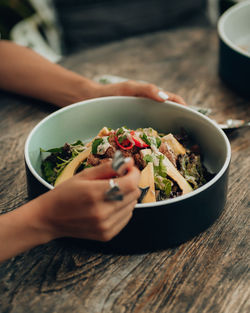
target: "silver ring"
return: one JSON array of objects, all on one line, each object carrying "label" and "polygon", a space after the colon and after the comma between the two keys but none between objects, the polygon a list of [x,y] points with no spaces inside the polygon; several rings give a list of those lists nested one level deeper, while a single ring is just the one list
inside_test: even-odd
[{"label": "silver ring", "polygon": [[113,181],[115,180],[111,179],[109,181],[110,188],[105,194],[105,200],[110,201],[122,201],[123,199],[123,194],[118,192],[120,191],[120,189],[118,184]]}]

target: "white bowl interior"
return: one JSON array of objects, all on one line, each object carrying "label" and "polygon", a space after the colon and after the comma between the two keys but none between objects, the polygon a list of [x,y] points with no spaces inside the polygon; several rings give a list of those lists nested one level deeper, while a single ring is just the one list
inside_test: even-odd
[{"label": "white bowl interior", "polygon": [[244,2],[234,6],[225,12],[221,17],[218,24],[218,29],[220,37],[232,48],[245,55],[250,56],[250,1],[244,1]]},{"label": "white bowl interior", "polygon": [[219,129],[215,123],[205,116],[186,107],[171,102],[161,103],[147,99],[128,97],[105,97],[81,102],[59,110],[50,115],[39,123],[31,132],[26,142],[25,151],[25,156],[26,162],[33,175],[48,188],[53,188],[41,178],[41,159],[40,148],[46,149],[62,146],[66,142],[71,143],[79,139],[84,141],[88,141],[97,135],[98,131],[104,126],[113,128],[117,128],[125,125],[131,129],[135,129],[139,127],[152,127],[160,132],[169,133],[167,132],[179,133],[182,127],[191,135],[194,141],[200,145],[205,165],[210,172],[217,173],[228,166],[230,158],[230,145],[224,133]]}]

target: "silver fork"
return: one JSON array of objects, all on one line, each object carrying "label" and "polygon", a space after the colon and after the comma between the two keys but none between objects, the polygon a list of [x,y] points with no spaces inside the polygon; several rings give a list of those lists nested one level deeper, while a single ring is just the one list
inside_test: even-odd
[{"label": "silver fork", "polygon": [[247,121],[235,119],[229,119],[222,123],[217,123],[221,129],[226,130],[231,130],[245,127],[249,127],[250,125],[250,121]]},{"label": "silver fork", "polygon": [[[241,120],[237,119],[228,119],[223,123],[219,123],[214,120],[221,129],[226,130],[231,130],[250,126],[250,121]],[[209,116],[210,112],[211,114],[211,109],[198,107],[194,106],[191,106],[191,108],[205,115]]]}]

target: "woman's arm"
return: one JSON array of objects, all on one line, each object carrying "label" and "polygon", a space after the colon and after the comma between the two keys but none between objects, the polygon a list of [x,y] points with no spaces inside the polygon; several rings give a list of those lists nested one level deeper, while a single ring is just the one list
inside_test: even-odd
[{"label": "woman's arm", "polygon": [[0,88],[9,91],[39,99],[52,103],[58,106],[64,106],[74,102],[93,97],[96,91],[98,85],[92,81],[49,61],[30,49],[16,44],[12,42],[2,40],[0,43]]},{"label": "woman's arm", "polygon": [[167,95],[156,86],[152,84],[148,84],[131,81],[116,84],[102,85],[64,68],[57,64],[52,63],[35,52],[28,48],[21,46],[9,41],[2,40],[0,43],[0,88],[12,92],[42,100],[56,105],[62,107],[72,103],[87,99],[105,96],[120,95],[148,97],[158,101],[163,101],[167,99],[183,104],[186,104],[180,96],[167,92]]},{"label": "woman's arm", "polygon": [[46,243],[56,238],[65,237],[72,237],[97,240],[102,241],[107,241],[114,237],[127,224],[131,217],[135,205],[140,194],[138,186],[139,176],[139,170],[135,167],[132,159],[126,164],[127,174],[121,177],[115,179],[124,197],[122,201],[107,201],[104,194],[110,189],[109,178],[118,174],[111,168],[111,162],[85,170],[74,176],[57,187],[13,211],[0,216],[0,261],[3,261],[35,246]]}]

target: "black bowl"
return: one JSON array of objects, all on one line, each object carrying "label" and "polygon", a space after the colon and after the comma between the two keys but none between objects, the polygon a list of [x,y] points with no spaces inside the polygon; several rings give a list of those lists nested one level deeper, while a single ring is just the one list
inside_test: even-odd
[{"label": "black bowl", "polygon": [[226,136],[216,124],[207,117],[188,108],[171,102],[160,103],[147,99],[128,97],[107,97],[86,101],[61,109],[47,117],[34,128],[27,139],[25,147],[25,158],[27,173],[27,181],[29,196],[32,198],[54,187],[42,179],[40,167],[41,163],[40,147],[47,149],[62,145],[66,142],[73,142],[78,139],[87,140],[94,137],[103,126],[115,128],[125,125],[132,129],[140,127],[152,127],[161,132],[179,133],[183,127],[200,146],[206,168],[215,175],[211,181],[193,192],[173,199],[145,204],[137,204],[134,210],[133,217],[125,228],[114,238],[110,241],[105,243],[94,241],[82,240],[81,244],[88,248],[121,253],[144,252],[157,250],[175,246],[188,240],[203,231],[215,221],[222,211],[226,202],[227,190],[227,181],[231,154],[230,145]]},{"label": "black bowl", "polygon": [[227,10],[220,18],[218,23],[219,43],[219,74],[222,79],[228,86],[241,95],[247,98],[250,98],[250,1],[244,1],[244,2],[236,5]]}]

